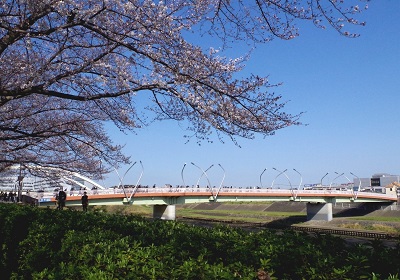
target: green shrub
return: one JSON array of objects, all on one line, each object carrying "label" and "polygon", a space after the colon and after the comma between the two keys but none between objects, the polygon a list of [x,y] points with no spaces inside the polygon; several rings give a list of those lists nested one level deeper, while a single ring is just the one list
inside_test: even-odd
[{"label": "green shrub", "polygon": [[155,279],[258,279],[257,273],[270,275],[273,279],[397,279],[400,272],[400,248],[387,248],[378,240],[366,245],[350,245],[340,238],[327,235],[312,235],[290,231],[277,232],[268,230],[249,232],[239,229],[222,226],[212,228],[198,227],[172,221],[152,220],[137,216],[92,212],[84,213],[80,211],[60,211],[8,204],[0,204],[0,221],[2,225],[0,229],[0,275],[6,279]]}]

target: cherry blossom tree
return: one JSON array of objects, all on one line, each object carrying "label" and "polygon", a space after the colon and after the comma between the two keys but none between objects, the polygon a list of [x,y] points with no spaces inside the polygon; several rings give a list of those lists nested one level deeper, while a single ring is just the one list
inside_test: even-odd
[{"label": "cherry blossom tree", "polygon": [[[220,139],[227,137],[235,141],[236,137],[253,138],[257,133],[266,136],[290,125],[300,125],[301,113],[291,114],[283,111],[285,102],[273,92],[274,85],[269,83],[267,78],[255,75],[238,79],[247,57],[229,58],[221,56],[219,51],[233,41],[242,40],[256,44],[267,42],[276,37],[287,40],[298,36],[296,20],[308,20],[318,27],[331,26],[344,36],[353,37],[357,35],[345,30],[344,26],[364,25],[354,18],[363,9],[361,0],[199,0],[195,1],[173,0],[158,1],[144,0],[5,0],[0,3],[0,136],[0,171],[13,164],[55,167],[90,175],[108,172],[107,168],[99,164],[100,160],[111,165],[129,162],[129,157],[123,156],[122,147],[113,143],[104,128],[105,122],[112,122],[122,131],[134,131],[154,120],[172,119],[188,125],[189,136],[206,142],[214,131]],[[184,39],[195,36],[214,38],[220,46],[207,46]],[[150,105],[142,106],[144,98],[148,100]]]}]

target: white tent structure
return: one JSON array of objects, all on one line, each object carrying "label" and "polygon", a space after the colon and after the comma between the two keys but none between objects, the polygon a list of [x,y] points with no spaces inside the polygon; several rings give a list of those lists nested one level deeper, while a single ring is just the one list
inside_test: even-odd
[{"label": "white tent structure", "polygon": [[[13,191],[21,190],[28,191],[26,190],[35,191],[42,190],[49,191],[53,191],[55,188],[60,189],[60,188],[68,190],[72,188],[90,188],[95,187],[99,189],[104,189],[105,187],[99,184],[93,180],[87,177],[75,172],[71,173],[60,172],[61,176],[57,179],[52,179],[35,176],[28,174],[24,174],[20,166],[15,165],[11,167],[3,174],[0,173],[0,190]],[[39,169],[42,171],[46,172],[46,170],[56,170],[56,168],[31,166],[30,168],[35,169]]]}]

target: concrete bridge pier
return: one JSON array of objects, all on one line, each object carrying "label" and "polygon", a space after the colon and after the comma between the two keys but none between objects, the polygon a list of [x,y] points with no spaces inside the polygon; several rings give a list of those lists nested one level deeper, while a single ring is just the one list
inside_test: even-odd
[{"label": "concrete bridge pier", "polygon": [[332,208],[332,203],[308,203],[306,204],[307,216],[307,220],[317,220],[330,221],[333,219]]},{"label": "concrete bridge pier", "polygon": [[176,218],[176,209],[175,205],[154,205],[153,208],[153,218],[156,219],[171,220],[175,220]]}]

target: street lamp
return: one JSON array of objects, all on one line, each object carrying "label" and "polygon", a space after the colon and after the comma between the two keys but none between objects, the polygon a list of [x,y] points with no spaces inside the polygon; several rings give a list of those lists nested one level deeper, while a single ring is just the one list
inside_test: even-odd
[{"label": "street lamp", "polygon": [[323,187],[322,183],[323,179],[329,174],[328,172],[322,177],[320,182],[321,188]]},{"label": "street lamp", "polygon": [[217,164],[220,166],[224,173],[223,176],[222,180],[220,184],[220,188],[222,188],[222,185],[224,181],[226,173],[225,169],[223,168],[221,164]]},{"label": "street lamp", "polygon": [[223,171],[224,172],[223,177],[222,179],[216,195],[215,198],[218,196],[220,190],[221,190],[225,177],[226,172],[224,168],[223,168],[221,164],[218,164],[221,168]]},{"label": "street lamp", "polygon": [[213,163],[212,165],[205,170],[206,171],[201,170],[201,167],[200,169],[203,173],[201,175],[198,180],[196,184],[196,186],[199,186],[199,183],[201,179],[203,176],[203,175],[207,174],[205,173],[215,165]]},{"label": "street lamp", "polygon": [[358,178],[359,182],[358,189],[354,196],[354,199],[357,199],[358,193],[360,191],[361,185],[361,179],[356,175],[351,172],[350,173],[350,174]]},{"label": "street lamp", "polygon": [[132,192],[129,198],[130,201],[132,197],[133,196],[137,189],[140,181],[144,172],[144,168],[142,163],[141,161],[139,162],[141,166],[141,173]]},{"label": "street lamp", "polygon": [[300,172],[293,168],[293,170],[299,174],[300,176],[300,182],[298,187],[298,191],[300,189],[302,182],[302,176]]},{"label": "street lamp", "polygon": [[[340,175],[343,176],[348,180],[351,185],[352,182],[354,186],[354,183],[343,173]],[[334,173],[338,174],[340,173],[336,172]],[[346,189],[347,191],[347,186]],[[353,192],[353,189],[352,190]]]},{"label": "street lamp", "polygon": [[271,185],[271,189],[272,188],[275,181],[280,175],[287,171],[287,169],[283,170],[285,171],[280,171],[275,168],[271,168],[278,172],[280,172],[273,180]]},{"label": "street lamp", "polygon": [[[215,199],[215,197],[213,193],[209,179],[205,171],[204,171],[198,166],[192,162],[191,163],[191,164],[198,168],[206,178],[208,182],[208,185],[211,191],[212,196],[213,196],[214,201]],[[206,170],[208,170],[214,165],[212,165]],[[200,181],[201,176],[199,179]]]},{"label": "street lamp", "polygon": [[286,169],[283,173],[285,177],[286,177],[289,183],[291,191],[292,189],[293,191],[293,188],[290,180],[288,176],[285,171],[288,169]]},{"label": "street lamp", "polygon": [[340,174],[337,172],[333,172],[336,174],[338,174],[338,176],[334,178],[331,182],[329,187],[331,188],[332,185],[335,180],[343,175],[344,175],[344,173]]},{"label": "street lamp", "polygon": [[347,176],[343,174],[343,176],[350,182],[348,183],[352,183],[352,182]]},{"label": "street lamp", "polygon": [[185,162],[181,171],[181,176],[183,184],[183,187],[186,187],[185,184],[183,173],[183,172],[185,168],[186,164]]},{"label": "street lamp", "polygon": [[263,188],[262,181],[261,179],[263,174],[267,169],[268,168],[265,168],[260,175],[260,184],[261,188]]},{"label": "street lamp", "polygon": [[[350,182],[348,183],[353,184],[351,187],[352,193],[354,190],[353,189],[354,185],[354,181],[353,183],[346,175],[342,175]],[[347,186],[346,189],[347,191]]]},{"label": "street lamp", "polygon": [[123,183],[123,180],[126,175],[129,171],[136,163],[136,160],[127,170],[121,178],[116,168],[114,167],[115,172],[116,172],[118,177],[120,180],[118,187],[119,188],[122,184],[122,188],[126,198],[127,200],[128,198],[126,194],[125,189],[122,183]]}]

